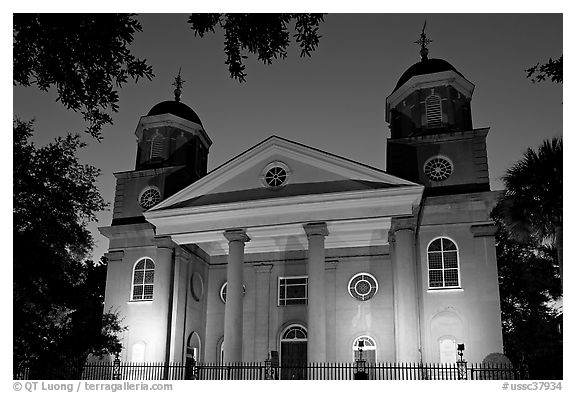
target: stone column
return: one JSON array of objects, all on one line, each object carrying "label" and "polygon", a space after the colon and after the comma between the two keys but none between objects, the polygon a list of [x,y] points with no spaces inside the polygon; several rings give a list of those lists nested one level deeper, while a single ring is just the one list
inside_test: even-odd
[{"label": "stone column", "polygon": [[418,288],[417,281],[415,247],[415,219],[405,219],[393,220],[389,238],[392,259],[395,329],[396,362],[416,362],[420,360],[419,349]]},{"label": "stone column", "polygon": [[244,230],[228,230],[223,234],[229,242],[229,250],[227,268],[227,287],[224,322],[224,362],[242,362],[243,321],[243,278],[244,244],[250,240]]},{"label": "stone column", "polygon": [[254,337],[254,360],[260,362],[264,361],[267,358],[269,350],[269,324],[270,302],[270,276],[273,265],[269,264],[260,264],[254,266],[256,274],[255,326]]},{"label": "stone column", "polygon": [[326,362],[326,306],[325,283],[325,256],[324,239],[329,233],[325,222],[304,224],[304,228],[308,238],[309,247],[308,250],[308,327],[307,362]]}]

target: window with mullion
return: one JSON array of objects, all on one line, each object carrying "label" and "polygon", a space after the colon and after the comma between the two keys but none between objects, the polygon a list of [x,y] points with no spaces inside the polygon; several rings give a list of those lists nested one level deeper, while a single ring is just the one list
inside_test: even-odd
[{"label": "window with mullion", "polygon": [[307,289],[308,279],[304,276],[299,277],[279,277],[278,290],[278,305],[281,306],[296,305],[307,304]]},{"label": "window with mullion", "polygon": [[460,288],[459,273],[458,251],[455,243],[447,238],[439,238],[429,244],[427,253],[428,259],[428,277],[430,289],[441,289]]},{"label": "window with mullion", "polygon": [[135,301],[148,300],[153,300],[154,268],[154,262],[149,258],[144,258],[136,263],[133,273],[132,288],[132,295],[131,300]]}]

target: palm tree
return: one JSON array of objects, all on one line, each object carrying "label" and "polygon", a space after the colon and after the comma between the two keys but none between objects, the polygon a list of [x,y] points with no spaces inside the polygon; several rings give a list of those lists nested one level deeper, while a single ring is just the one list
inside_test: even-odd
[{"label": "palm tree", "polygon": [[533,244],[554,246],[557,253],[561,280],[562,278],[562,216],[563,207],[562,198],[562,155],[562,138],[554,138],[544,141],[537,151],[529,148],[523,156],[521,160],[508,169],[502,179],[505,186],[505,191],[496,208],[497,214],[501,217],[505,229],[510,237],[520,242]]}]

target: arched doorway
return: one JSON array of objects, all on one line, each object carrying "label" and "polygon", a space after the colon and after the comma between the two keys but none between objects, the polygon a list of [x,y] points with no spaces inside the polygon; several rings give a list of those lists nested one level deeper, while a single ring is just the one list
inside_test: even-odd
[{"label": "arched doorway", "polygon": [[[359,360],[360,354],[360,348],[362,348],[362,359],[369,363],[376,363],[376,356],[377,348],[374,339],[368,336],[360,336],[354,340],[353,345],[353,361]],[[363,345],[361,347],[360,345],[361,340]]]},{"label": "arched doorway", "polygon": [[306,379],[307,351],[307,330],[301,325],[290,325],[281,333],[280,346],[281,378],[284,379]]}]

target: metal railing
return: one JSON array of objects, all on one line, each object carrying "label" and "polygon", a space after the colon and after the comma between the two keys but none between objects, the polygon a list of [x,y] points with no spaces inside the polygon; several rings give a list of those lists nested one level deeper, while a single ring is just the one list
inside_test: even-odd
[{"label": "metal railing", "polygon": [[516,367],[506,364],[469,364],[462,362],[451,364],[427,363],[395,363],[391,362],[369,363],[364,365],[364,378],[358,378],[358,364],[354,362],[342,363],[311,363],[303,365],[292,365],[272,366],[266,362],[218,363],[167,363],[163,362],[151,363],[114,362],[89,362],[82,365],[61,367],[46,367],[41,370],[24,369],[14,373],[14,379],[72,379],[95,380],[253,380],[271,379],[346,380],[360,379],[383,380],[493,380],[501,379],[506,380],[529,379],[526,367]]}]

